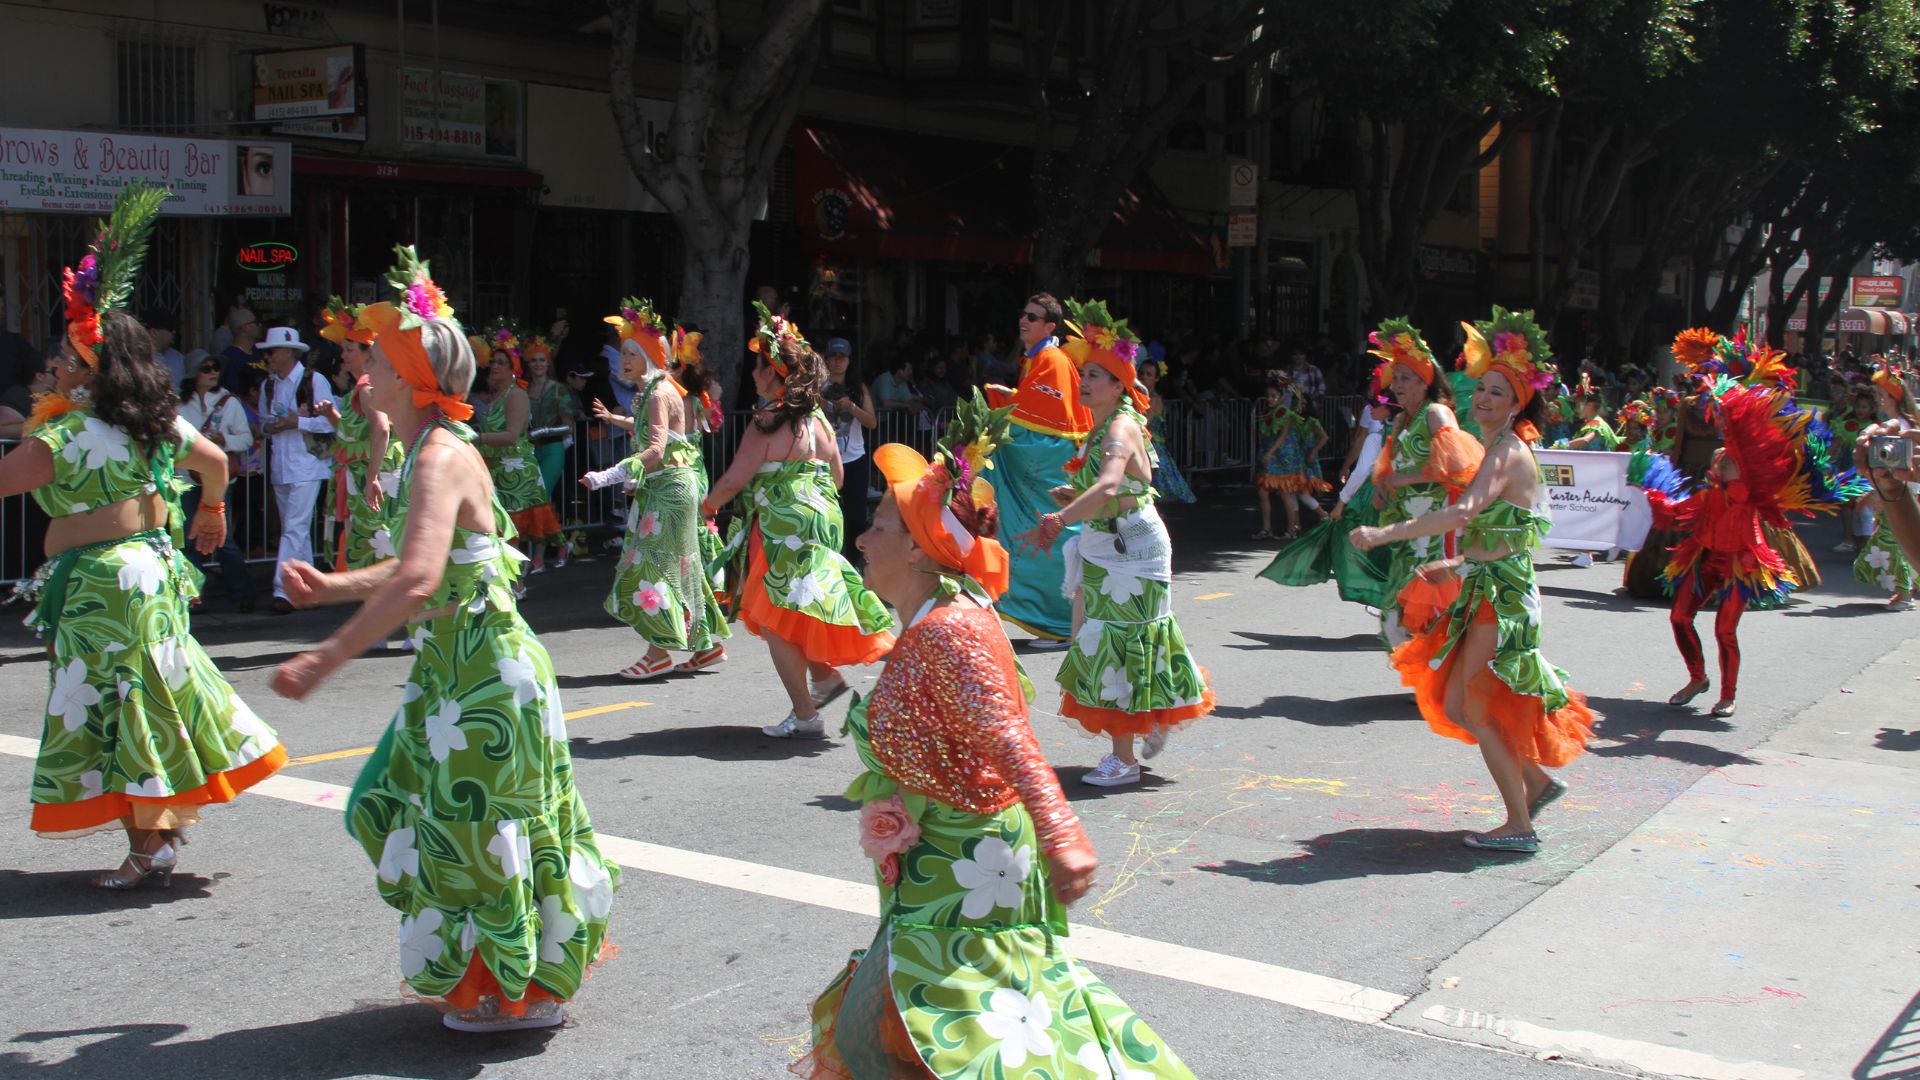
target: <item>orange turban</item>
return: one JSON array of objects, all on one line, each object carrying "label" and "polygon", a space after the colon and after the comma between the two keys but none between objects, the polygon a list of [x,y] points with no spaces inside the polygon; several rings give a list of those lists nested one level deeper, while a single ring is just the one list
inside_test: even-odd
[{"label": "orange turban", "polygon": [[473,407],[459,396],[442,389],[422,341],[420,327],[400,329],[402,311],[389,301],[366,306],[357,322],[370,328],[376,336],[378,348],[386,355],[401,379],[411,387],[413,404],[418,407],[436,406],[449,418],[458,421],[471,419]]},{"label": "orange turban", "polygon": [[[996,539],[975,537],[963,526],[948,504],[946,493],[953,482],[945,464],[931,465],[916,449],[900,444],[885,444],[874,452],[873,459],[886,479],[902,518],[918,546],[941,566],[966,574],[983,587],[991,599],[997,600],[1010,585],[1010,563],[1006,550]],[[985,497],[976,500],[976,505],[991,505],[992,486],[976,477],[973,490]]]}]

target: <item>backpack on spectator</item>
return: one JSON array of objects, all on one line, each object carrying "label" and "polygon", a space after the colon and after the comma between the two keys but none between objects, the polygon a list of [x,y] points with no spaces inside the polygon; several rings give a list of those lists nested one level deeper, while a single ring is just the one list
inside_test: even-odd
[{"label": "backpack on spectator", "polygon": [[[324,460],[330,460],[334,457],[336,438],[334,433],[319,433],[302,430],[302,435],[308,452]],[[325,378],[310,369],[304,369],[302,379],[295,389],[296,410],[310,408],[314,402],[312,389],[314,378]]]}]

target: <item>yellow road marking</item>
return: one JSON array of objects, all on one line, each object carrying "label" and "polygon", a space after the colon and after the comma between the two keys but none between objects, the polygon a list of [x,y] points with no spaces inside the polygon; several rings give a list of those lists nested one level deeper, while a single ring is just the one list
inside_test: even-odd
[{"label": "yellow road marking", "polygon": [[1229,592],[1220,592],[1216,593],[1206,594],[1195,597],[1196,601],[1206,601],[1229,597],[1235,594]]},{"label": "yellow road marking", "polygon": [[[288,765],[293,766],[359,757],[371,754],[375,746],[365,746],[303,756],[289,760]],[[564,714],[564,719],[570,721],[623,710],[649,707],[654,703],[637,700],[585,708]]]}]

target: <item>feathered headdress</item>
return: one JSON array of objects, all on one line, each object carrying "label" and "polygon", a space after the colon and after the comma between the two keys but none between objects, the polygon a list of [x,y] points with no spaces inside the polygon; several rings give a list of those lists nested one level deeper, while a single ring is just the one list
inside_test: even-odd
[{"label": "feathered headdress", "polygon": [[155,222],[170,193],[167,189],[137,182],[120,189],[108,218],[100,222],[96,237],[78,264],[62,272],[62,287],[67,324],[67,337],[77,355],[92,368],[98,364],[95,349],[101,343],[100,316],[124,308],[134,292],[136,276],[145,258]]},{"label": "feathered headdress", "polygon": [[1883,360],[1870,378],[1873,385],[1884,391],[1897,403],[1905,402],[1910,396],[1905,372],[1896,365]]},{"label": "feathered headdress", "polygon": [[775,372],[784,380],[789,374],[789,367],[782,350],[782,343],[791,343],[803,348],[812,348],[797,327],[784,317],[774,314],[762,303],[756,300],[753,305],[758,319],[758,325],[754,336],[748,343],[748,350],[765,357]]},{"label": "feathered headdress", "polygon": [[1466,343],[1463,349],[1464,369],[1471,378],[1478,379],[1496,368],[1506,376],[1522,408],[1541,390],[1552,385],[1559,378],[1546,333],[1536,322],[1531,311],[1511,311],[1495,305],[1489,320],[1461,324],[1466,334]]},{"label": "feathered headdress", "polygon": [[974,507],[983,510],[995,504],[995,491],[982,474],[993,467],[991,455],[1010,437],[1012,405],[993,410],[976,387],[970,400],[957,402],[954,417],[929,461],[913,448],[902,444],[885,444],[875,451],[874,460],[886,479],[902,518],[919,547],[942,566],[959,571],[976,582],[995,600],[1010,584],[1010,564],[1004,548],[995,539],[973,536],[951,509],[955,495],[965,491]]},{"label": "feathered headdress", "polygon": [[[1434,354],[1420,333],[1407,317],[1384,319],[1375,331],[1369,333],[1369,342],[1375,347],[1368,351],[1383,362],[1375,368],[1374,379],[1378,386],[1385,388],[1391,381],[1391,367],[1395,365],[1405,366],[1425,383],[1431,383],[1437,370]],[[1462,358],[1464,367],[1465,353]]]},{"label": "feathered headdress", "polygon": [[615,327],[621,338],[638,344],[654,366],[664,370],[667,365],[667,328],[657,313],[650,299],[630,296],[622,299],[620,311],[602,320]]},{"label": "feathered headdress", "polygon": [[[395,245],[396,261],[385,277],[395,292],[397,300],[366,305],[356,321],[378,335],[379,345],[402,380],[409,385],[414,406],[438,408],[448,418],[461,422],[471,417],[473,409],[461,394],[442,388],[420,331],[427,319],[438,318],[451,323],[456,333],[463,333],[442,289],[431,279],[428,262],[419,258],[413,245]],[[467,338],[477,357],[486,353],[487,343],[477,336]]]},{"label": "feathered headdress", "polygon": [[413,245],[395,245],[396,261],[387,274],[387,282],[400,296],[394,305],[399,315],[397,329],[407,330],[418,329],[426,318],[453,319],[454,311],[443,290],[431,279],[429,262],[419,258]]},{"label": "feathered headdress", "polygon": [[530,363],[535,356],[545,356],[551,364],[553,353],[553,347],[543,335],[533,334],[526,339],[522,346],[521,354],[523,361]]},{"label": "feathered headdress", "polygon": [[700,348],[704,335],[698,331],[690,332],[676,323],[671,336],[671,353],[677,363],[698,365],[703,361]]},{"label": "feathered headdress", "polygon": [[324,324],[320,331],[321,336],[338,345],[350,340],[368,346],[375,340],[373,329],[359,325],[359,318],[366,305],[350,304],[337,295],[332,295],[322,310]]},{"label": "feathered headdress", "polygon": [[1063,303],[1066,314],[1065,327],[1075,335],[1063,341],[1060,347],[1078,366],[1093,362],[1119,381],[1138,410],[1146,410],[1151,398],[1139,383],[1136,364],[1140,353],[1140,340],[1127,324],[1127,320],[1113,318],[1104,300],[1079,301],[1070,298]]},{"label": "feathered headdress", "polygon": [[1705,328],[1692,328],[1681,332],[1676,338],[1672,348],[1676,361],[1692,380],[1705,380],[1712,383],[1723,377],[1751,385],[1779,386],[1790,394],[1794,391],[1794,372],[1784,364],[1785,353],[1759,342],[1750,341],[1744,326],[1732,338],[1725,337]]},{"label": "feathered headdress", "polygon": [[1636,424],[1650,428],[1654,422],[1654,414],[1651,405],[1645,400],[1636,399],[1626,402],[1621,408],[1618,415],[1618,423],[1623,427],[1629,424]]}]

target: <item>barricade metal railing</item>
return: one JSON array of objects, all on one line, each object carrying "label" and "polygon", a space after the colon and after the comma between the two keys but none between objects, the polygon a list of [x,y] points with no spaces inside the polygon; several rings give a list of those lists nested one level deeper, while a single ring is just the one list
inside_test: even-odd
[{"label": "barricade metal railing", "polygon": [[[1249,479],[1255,472],[1257,453],[1257,400],[1234,398],[1196,402],[1166,401],[1159,424],[1161,443],[1186,473],[1243,471]],[[627,496],[616,486],[590,492],[577,481],[587,470],[606,468],[632,452],[631,435],[611,425],[580,425],[565,453],[563,467],[551,492],[556,513],[568,533],[617,526],[624,519]],[[250,562],[271,564],[277,557],[281,529],[272,486],[265,472],[232,477],[228,493],[229,526],[237,546]],[[26,495],[0,499],[0,585],[8,585],[33,572],[40,562],[47,519]],[[879,410],[876,426],[864,434],[869,449],[890,441],[904,443],[928,452],[951,418],[950,409],[933,410]],[[1362,399],[1355,397],[1325,399],[1316,410],[1330,436],[1322,463],[1331,481],[1346,450],[1347,419]],[[753,414],[743,410],[725,415],[720,431],[703,437],[704,456],[711,477],[725,472]],[[323,488],[315,514],[314,552],[323,553],[332,507]],[[0,440],[0,458],[17,446],[14,440]]]}]

